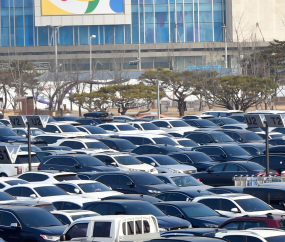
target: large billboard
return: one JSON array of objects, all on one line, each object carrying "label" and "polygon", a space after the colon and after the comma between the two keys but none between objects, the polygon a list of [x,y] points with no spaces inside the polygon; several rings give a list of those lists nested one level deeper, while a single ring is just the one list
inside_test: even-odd
[{"label": "large billboard", "polygon": [[69,26],[92,25],[114,25],[131,24],[131,0],[34,0],[35,10],[35,26]]},{"label": "large billboard", "polygon": [[41,7],[42,15],[74,15],[95,14],[120,14],[124,13],[124,0],[42,0],[42,5]]}]

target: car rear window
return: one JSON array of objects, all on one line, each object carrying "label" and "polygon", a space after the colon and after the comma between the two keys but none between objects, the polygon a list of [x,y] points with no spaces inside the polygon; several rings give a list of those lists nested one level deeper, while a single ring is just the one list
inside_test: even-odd
[{"label": "car rear window", "polygon": [[76,175],[58,175],[53,177],[58,181],[62,181],[75,180],[82,180]]},{"label": "car rear window", "polygon": [[[20,155],[22,156],[18,156],[15,162],[15,164],[28,164],[28,155]],[[31,162],[34,163],[40,163],[40,161],[36,155],[32,155],[31,158]]]}]

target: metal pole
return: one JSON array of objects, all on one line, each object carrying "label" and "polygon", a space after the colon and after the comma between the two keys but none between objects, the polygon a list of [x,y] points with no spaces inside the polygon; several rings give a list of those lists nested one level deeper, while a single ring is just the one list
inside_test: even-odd
[{"label": "metal pole", "polygon": [[159,80],[157,80],[157,111],[158,119],[160,119],[160,91],[159,84]]},{"label": "metal pole", "polygon": [[269,169],[270,171],[269,164],[269,129],[267,121],[266,123],[266,174],[269,175]]},{"label": "metal pole", "polygon": [[30,130],[30,126],[28,122],[27,121],[28,135],[28,156],[29,170],[30,171],[32,170],[31,163],[31,143]]},{"label": "metal pole", "polygon": [[224,64],[225,68],[228,68],[227,57],[227,32],[226,25],[223,25],[224,32],[224,36],[225,48],[225,55]]},{"label": "metal pole", "polygon": [[57,74],[58,72],[58,64],[57,49],[57,32],[59,27],[55,27],[54,29],[54,33],[55,37],[54,36],[55,40],[54,38],[55,44],[55,69]]},{"label": "metal pole", "polygon": [[92,42],[91,44],[92,40],[92,36],[90,36],[90,82],[92,79]]},{"label": "metal pole", "polygon": [[138,44],[138,59],[139,67],[139,71],[141,71],[141,55],[140,44]]}]

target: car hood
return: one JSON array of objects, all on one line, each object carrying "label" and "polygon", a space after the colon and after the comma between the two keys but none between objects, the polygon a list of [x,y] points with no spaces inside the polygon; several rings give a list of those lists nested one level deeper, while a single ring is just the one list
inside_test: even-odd
[{"label": "car hood", "polygon": [[196,168],[194,166],[178,164],[176,165],[171,165],[161,166],[164,167],[177,170],[182,171],[186,171],[190,170],[192,171],[196,171]]},{"label": "car hood", "polygon": [[58,235],[58,236],[62,235],[65,230],[67,227],[67,225],[63,225],[61,226],[42,227],[33,228],[36,229],[38,233],[46,235]]},{"label": "car hood", "polygon": [[228,220],[230,219],[228,217],[214,216],[209,216],[207,217],[195,217],[192,219],[196,219],[201,221],[201,222],[213,224],[219,225]]},{"label": "car hood", "polygon": [[102,171],[119,171],[119,169],[115,167],[109,166],[90,166],[90,169],[91,167],[93,171],[99,171],[97,172]]},{"label": "car hood", "polygon": [[250,160],[248,159],[252,158],[252,156],[244,155],[242,156],[231,156],[231,158],[234,158],[238,160]]},{"label": "car hood", "polygon": [[270,213],[274,215],[284,215],[285,213],[285,211],[277,209],[272,209],[274,210],[257,211],[250,212],[246,212],[249,216],[264,215],[265,215]]},{"label": "car hood", "polygon": [[123,193],[115,191],[105,191],[103,192],[98,192],[90,193],[86,193],[81,196],[84,198],[94,198],[99,199],[104,198],[110,196],[122,195]]},{"label": "car hood", "polygon": [[160,228],[165,228],[169,230],[170,228],[174,228],[174,227],[178,229],[178,228],[183,227],[185,228],[186,226],[187,228],[192,224],[186,220],[177,217],[171,216],[157,216],[158,223]]},{"label": "car hood", "polygon": [[139,164],[137,165],[124,165],[127,167],[131,169],[137,170],[148,171],[154,168],[153,166],[146,164]]},{"label": "car hood", "polygon": [[10,140],[13,141],[27,141],[27,138],[24,138],[20,136],[1,136],[0,139],[0,141],[2,141],[6,142]]},{"label": "car hood", "polygon": [[177,187],[173,185],[169,184],[157,184],[153,185],[143,185],[144,188],[152,190],[166,191],[171,190],[177,190]]}]

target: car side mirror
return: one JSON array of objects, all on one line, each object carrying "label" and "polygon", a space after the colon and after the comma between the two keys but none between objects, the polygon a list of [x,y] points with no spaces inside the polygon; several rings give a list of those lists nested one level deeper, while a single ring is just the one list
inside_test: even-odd
[{"label": "car side mirror", "polygon": [[170,129],[172,127],[170,125],[166,125],[168,126],[166,127]]},{"label": "car side mirror", "polygon": [[117,129],[113,129],[113,132],[118,132]]},{"label": "car side mirror", "polygon": [[222,154],[221,157],[226,158],[228,156],[226,154]]},{"label": "car side mirror", "polygon": [[10,226],[12,228],[18,228],[19,227],[18,223],[11,223]]},{"label": "car side mirror", "polygon": [[238,138],[237,140],[238,142],[242,142],[244,140],[242,138]]},{"label": "car side mirror", "polygon": [[27,135],[23,134],[22,137],[26,137],[27,139]]},{"label": "car side mirror", "polygon": [[80,167],[81,169],[81,165],[79,164],[75,164],[74,167],[79,169]]},{"label": "car side mirror", "polygon": [[79,189],[77,188],[75,188],[74,191],[76,194],[80,194],[81,193]]},{"label": "car side mirror", "polygon": [[238,208],[233,208],[232,207],[231,212],[238,213],[239,213],[239,212]]},{"label": "car side mirror", "polygon": [[135,187],[135,184],[132,182],[128,182],[127,185],[131,187]]},{"label": "car side mirror", "polygon": [[110,164],[116,167],[117,167],[119,166],[115,163],[117,162],[113,162]]},{"label": "car side mirror", "polygon": [[31,193],[30,198],[36,199],[38,197],[34,194],[32,194]]},{"label": "car side mirror", "polygon": [[60,237],[60,241],[65,241],[66,240],[65,235],[61,235]]},{"label": "car side mirror", "polygon": [[156,166],[155,162],[152,162],[151,164],[152,166]]},{"label": "car side mirror", "polygon": [[55,131],[55,133],[59,133],[59,131]]},{"label": "car side mirror", "polygon": [[206,172],[208,173],[212,173],[212,170],[211,169],[207,169]]}]

